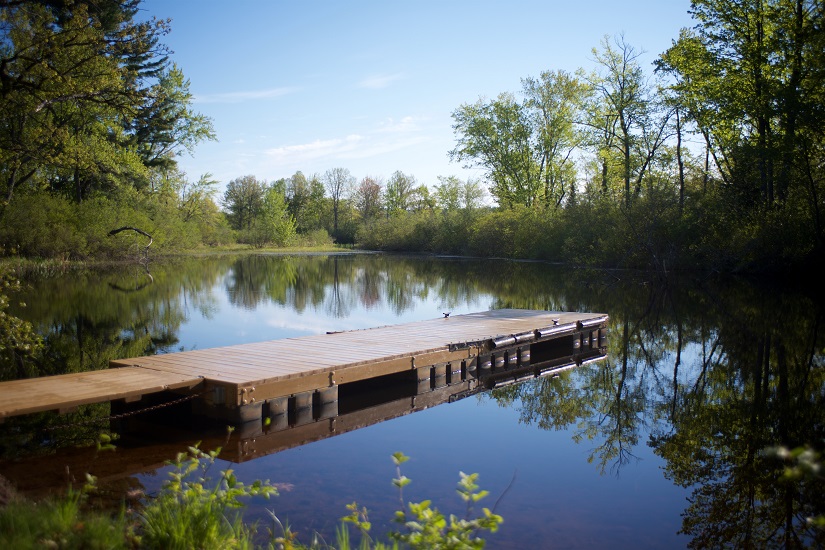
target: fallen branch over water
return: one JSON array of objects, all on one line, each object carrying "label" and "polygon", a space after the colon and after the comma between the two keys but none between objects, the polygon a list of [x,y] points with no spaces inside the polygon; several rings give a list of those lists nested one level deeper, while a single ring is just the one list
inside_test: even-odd
[{"label": "fallen branch over water", "polygon": [[146,246],[147,249],[153,242],[153,237],[149,234],[141,229],[129,226],[124,226],[119,228],[111,230],[108,234],[108,236],[113,236],[121,232],[126,230],[130,230],[136,232],[149,238],[149,242]]}]

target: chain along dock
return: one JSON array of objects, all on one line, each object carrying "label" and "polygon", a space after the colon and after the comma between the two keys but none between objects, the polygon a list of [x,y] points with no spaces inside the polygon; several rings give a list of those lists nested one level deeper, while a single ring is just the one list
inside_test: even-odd
[{"label": "chain along dock", "polygon": [[175,401],[184,401],[192,413],[241,425],[254,433],[264,425],[271,431],[297,427],[350,414],[370,395],[386,395],[390,388],[400,388],[401,401],[449,386],[449,400],[479,391],[556,371],[562,365],[575,365],[605,354],[608,316],[604,314],[503,309],[389,326],[110,361],[110,369],[0,383],[0,423],[7,417],[52,410],[67,412],[83,404],[112,402],[112,413],[124,418]]}]

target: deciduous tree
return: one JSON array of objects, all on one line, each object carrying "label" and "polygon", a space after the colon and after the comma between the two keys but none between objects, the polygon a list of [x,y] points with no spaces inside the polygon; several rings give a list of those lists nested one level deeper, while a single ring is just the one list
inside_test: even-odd
[{"label": "deciduous tree", "polygon": [[575,194],[576,176],[574,152],[582,143],[584,137],[577,127],[582,115],[582,108],[590,90],[587,84],[578,78],[564,71],[545,71],[537,78],[529,77],[522,80],[523,90],[537,136],[536,143],[541,155],[543,182],[543,197],[545,207],[560,205],[565,194]]},{"label": "deciduous tree", "polygon": [[384,200],[388,218],[410,209],[413,190],[417,187],[415,176],[405,174],[400,171],[395,171],[386,184]]},{"label": "deciduous tree", "polygon": [[67,2],[47,0],[42,2],[3,2],[0,6],[0,113],[0,183],[6,203],[22,185],[59,191],[80,201],[94,192],[109,192],[119,186],[144,184],[149,176],[145,167],[173,158],[176,153],[211,135],[210,122],[189,109],[188,83],[177,68],[168,69],[167,50],[159,40],[170,29],[168,20],[135,21],[140,0],[102,0],[98,2]]},{"label": "deciduous tree", "polygon": [[491,186],[489,190],[501,206],[527,205],[532,207],[540,200],[543,187],[541,173],[543,168],[541,154],[536,146],[533,123],[527,111],[512,94],[504,93],[491,102],[480,100],[473,104],[464,104],[452,113],[454,132],[457,138],[457,145],[449,154],[453,161],[463,162],[465,167],[476,167],[484,169]]},{"label": "deciduous tree", "polygon": [[223,205],[227,212],[227,216],[232,227],[237,230],[250,229],[256,217],[260,215],[264,206],[264,198],[267,185],[250,174],[230,181],[223,196]]},{"label": "deciduous tree", "polygon": [[339,167],[327,171],[324,175],[323,179],[324,185],[332,202],[333,226],[333,236],[338,237],[338,227],[339,215],[342,201],[348,200],[355,183],[355,179],[351,174],[348,169]]},{"label": "deciduous tree", "polygon": [[639,63],[640,53],[621,36],[611,40],[609,36],[604,38],[599,49],[593,48],[593,56],[599,68],[589,77],[594,93],[588,114],[592,148],[600,159],[603,191],[609,189],[610,164],[614,162],[618,165],[623,186],[623,201],[626,209],[630,207],[632,195],[641,193],[641,183],[651,164],[659,147],[663,144],[669,115],[659,112],[646,76]]},{"label": "deciduous tree", "polygon": [[380,179],[370,176],[366,176],[361,180],[356,189],[354,195],[355,205],[362,219],[366,221],[372,220],[380,214],[382,207],[381,199],[382,191],[382,183]]},{"label": "deciduous tree", "polygon": [[278,246],[287,246],[293,239],[296,233],[294,220],[289,213],[284,194],[275,184],[267,188],[264,197],[262,211],[257,223],[261,223],[261,228],[265,238],[265,242],[274,244]]},{"label": "deciduous tree", "polygon": [[295,220],[296,228],[299,233],[306,233],[323,227],[321,218],[323,209],[323,202],[325,194],[324,187],[317,175],[313,175],[308,179],[300,170],[285,181],[286,187],[285,195],[290,213]]}]

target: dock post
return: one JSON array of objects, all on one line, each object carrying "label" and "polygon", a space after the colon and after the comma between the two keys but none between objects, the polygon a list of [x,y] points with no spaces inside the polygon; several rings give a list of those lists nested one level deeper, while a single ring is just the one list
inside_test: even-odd
[{"label": "dock post", "polygon": [[447,384],[447,363],[440,363],[433,365],[432,369],[431,388],[434,389],[446,386]]},{"label": "dock post", "polygon": [[266,400],[266,403],[268,407],[267,415],[270,420],[270,429],[277,431],[285,429],[289,426],[288,404],[289,398],[285,396]]},{"label": "dock post", "polygon": [[461,364],[462,374],[462,379],[465,380],[477,378],[477,373],[478,357],[470,357],[470,358],[463,360]]},{"label": "dock post", "polygon": [[245,423],[255,421],[260,421],[262,417],[263,407],[263,401],[258,401],[253,403],[240,406],[235,409],[232,420],[239,423]]},{"label": "dock post", "polygon": [[425,367],[419,367],[416,369],[417,373],[417,389],[416,393],[420,394],[428,392],[431,390],[431,369],[430,365]]},{"label": "dock post", "polygon": [[506,364],[506,351],[498,351],[493,354],[492,363],[493,361],[493,371],[499,371],[504,369]]},{"label": "dock post", "polygon": [[313,416],[317,420],[337,417],[338,413],[338,385],[333,385],[329,387],[317,390],[314,394],[314,398],[313,402],[314,412]]},{"label": "dock post", "polygon": [[477,362],[477,366],[476,377],[479,378],[485,377],[490,375],[492,371],[492,357],[489,353],[478,357]]},{"label": "dock post", "polygon": [[314,420],[313,415],[313,397],[314,391],[295,393],[290,399],[290,425],[295,426],[299,426],[310,423]]}]

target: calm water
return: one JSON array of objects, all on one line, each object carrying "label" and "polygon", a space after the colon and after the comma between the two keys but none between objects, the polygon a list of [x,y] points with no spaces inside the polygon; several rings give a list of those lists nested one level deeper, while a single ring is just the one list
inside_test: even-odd
[{"label": "calm water", "polygon": [[[611,316],[608,358],[550,378],[539,379],[424,410],[309,443],[280,445],[286,449],[232,466],[242,480],[270,479],[282,489],[273,501],[252,502],[249,515],[266,523],[268,508],[300,532],[305,542],[314,531],[331,541],[346,504],[355,501],[369,509],[376,535],[392,528],[390,513],[400,505],[390,455],[399,450],[412,457],[402,470],[414,482],[404,490],[404,501],[430,499],[444,512],[464,515],[454,488],[460,472],[477,472],[490,495],[481,503],[505,517],[501,531],[489,537],[492,548],[676,548],[690,546],[782,546],[794,538],[810,546],[824,541],[806,526],[805,517],[825,513],[822,479],[796,484],[778,482],[783,467],[762,452],[776,444],[824,446],[823,307],[814,299],[741,283],[655,279],[650,276],[564,270],[537,263],[358,255],[199,257],[151,267],[151,275],[137,267],[88,273],[34,283],[12,302],[28,305],[13,312],[33,322],[46,339],[49,356],[25,372],[3,364],[2,378],[104,368],[111,359],[378,326],[505,307],[607,313]],[[218,445],[222,437],[194,427],[159,430],[153,435],[125,436],[113,454],[75,446],[97,432],[99,424],[78,424],[106,416],[109,406],[99,404],[68,415],[36,415],[0,424],[0,473],[35,495],[91,469],[115,495],[137,488],[152,494],[166,477],[162,463],[195,439]],[[224,446],[238,450],[241,437],[236,434]]]}]

